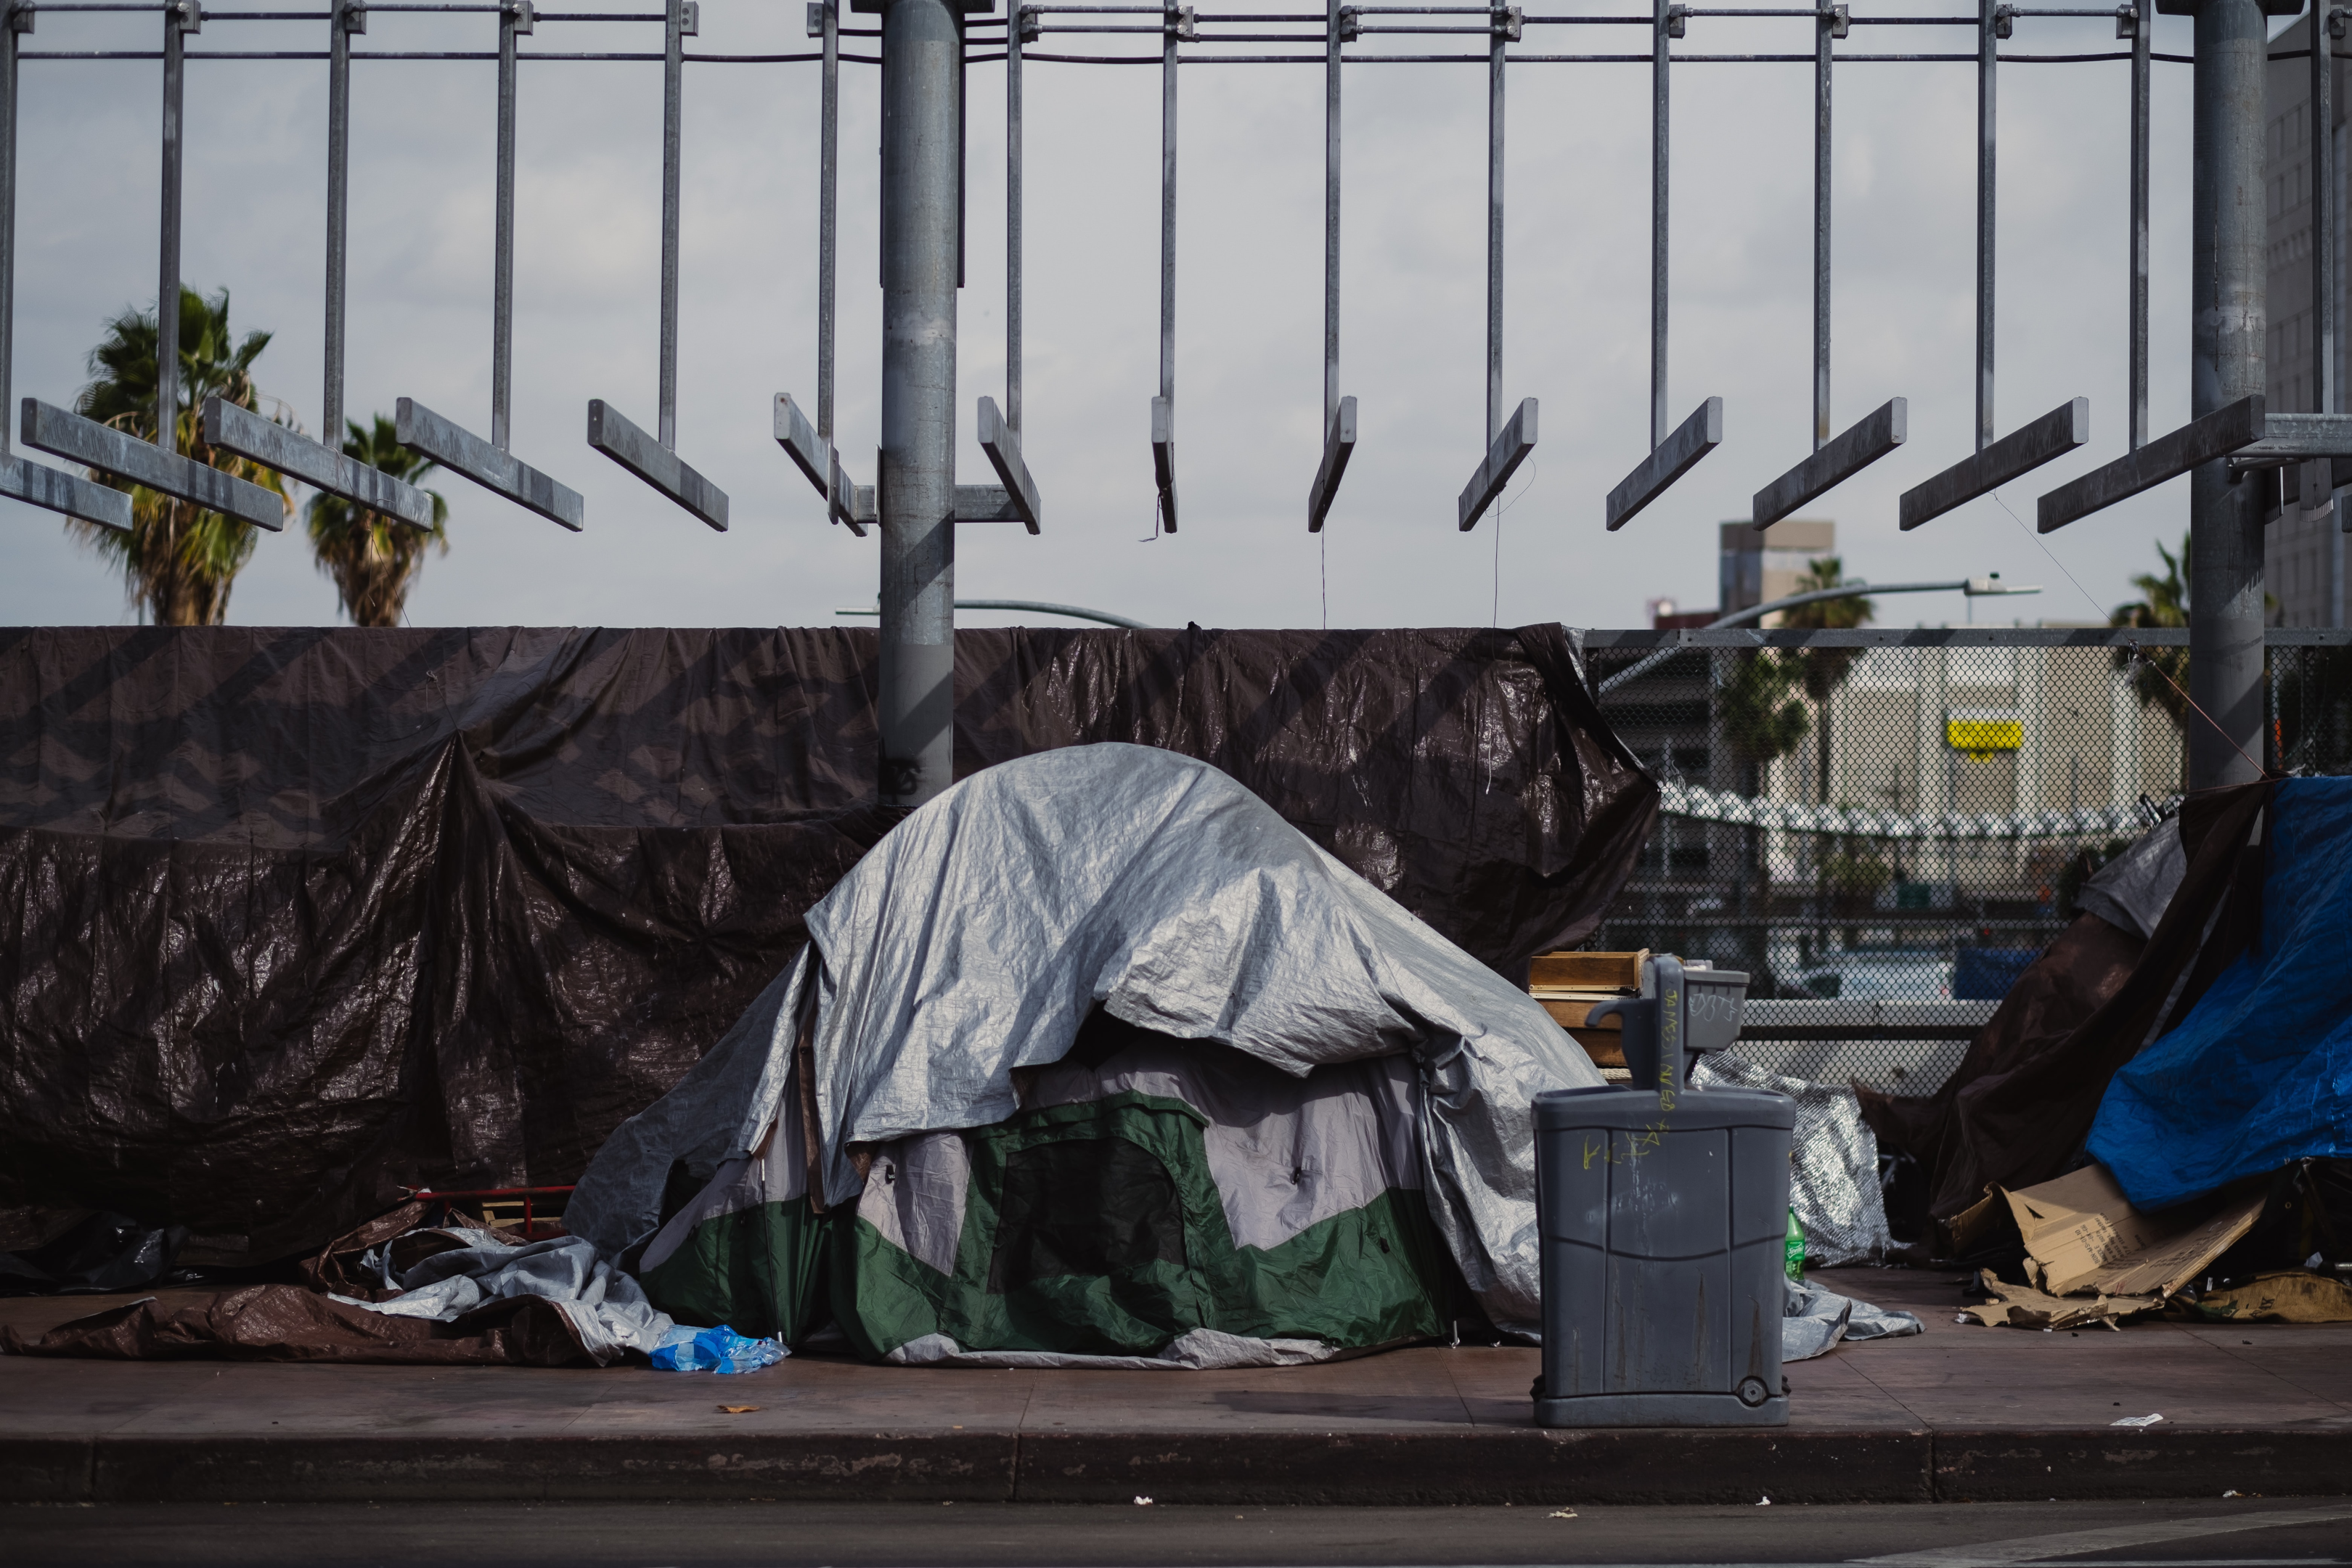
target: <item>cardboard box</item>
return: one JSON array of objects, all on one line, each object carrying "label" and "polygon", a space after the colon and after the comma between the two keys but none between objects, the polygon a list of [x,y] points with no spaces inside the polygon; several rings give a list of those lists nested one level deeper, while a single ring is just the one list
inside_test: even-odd
[{"label": "cardboard box", "polygon": [[2219,1205],[2192,1205],[2151,1216],[2133,1208],[2104,1165],[2093,1165],[2037,1186],[2003,1193],[2018,1224],[2027,1253],[2030,1281],[2053,1297],[2091,1291],[2105,1297],[2163,1299],[2196,1279],[2204,1268],[2252,1227],[2263,1207],[2263,1193]]}]

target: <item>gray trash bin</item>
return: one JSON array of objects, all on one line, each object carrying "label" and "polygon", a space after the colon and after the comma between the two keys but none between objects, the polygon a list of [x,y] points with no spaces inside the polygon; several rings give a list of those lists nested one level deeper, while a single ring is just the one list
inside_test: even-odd
[{"label": "gray trash bin", "polygon": [[1634,1084],[1543,1092],[1534,1101],[1544,1345],[1534,1404],[1538,1424],[1555,1426],[1786,1425],[1788,1415],[1781,1366],[1784,1251],[1793,1104],[1784,1097],[1762,1092],[1684,1088],[1684,1046],[1693,1027],[1681,963],[1660,954],[1640,1001],[1611,1005],[1623,1014],[1628,1064],[1637,1063]]}]

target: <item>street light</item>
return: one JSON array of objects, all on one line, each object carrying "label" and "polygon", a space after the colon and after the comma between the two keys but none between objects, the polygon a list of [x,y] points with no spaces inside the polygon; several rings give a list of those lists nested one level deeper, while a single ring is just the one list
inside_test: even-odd
[{"label": "street light", "polygon": [[[1149,624],[1109,613],[1078,606],[1045,602],[1012,600],[971,600],[956,599],[952,607],[959,611],[969,609],[1012,611],[1055,615],[1128,629],[1151,629]],[[835,616],[871,617],[878,616],[878,607],[837,607]]]},{"label": "street light", "polygon": [[[2042,591],[2039,585],[2005,585],[1998,574],[1956,580],[1874,585],[1858,581],[1789,595],[1720,616],[1703,629],[1729,628],[1779,611],[1807,604],[1845,597],[1925,592],[1962,592],[1972,602],[1975,597],[2035,595]],[[1603,694],[1631,680],[1686,650],[1670,646],[1603,679],[1599,689]]]}]

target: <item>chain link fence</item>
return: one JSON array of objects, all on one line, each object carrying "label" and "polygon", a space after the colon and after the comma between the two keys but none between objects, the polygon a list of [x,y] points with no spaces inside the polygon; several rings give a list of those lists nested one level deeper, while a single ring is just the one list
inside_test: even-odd
[{"label": "chain link fence", "polygon": [[[1585,645],[1603,710],[1628,746],[1662,782],[1666,805],[1634,874],[1588,948],[1666,950],[1751,974],[1742,1053],[1772,1071],[1924,1095],[1939,1086],[2020,973],[2071,920],[2080,882],[2177,804],[2183,780],[2188,647],[2186,631],[2041,627],[1834,631],[1589,632]],[[2296,773],[2352,773],[2352,649],[2344,632],[2277,630],[2269,638],[2263,766]]]}]

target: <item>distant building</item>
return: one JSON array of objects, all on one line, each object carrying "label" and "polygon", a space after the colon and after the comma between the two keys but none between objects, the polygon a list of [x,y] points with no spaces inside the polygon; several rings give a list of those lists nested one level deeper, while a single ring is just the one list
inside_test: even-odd
[{"label": "distant building", "polygon": [[[2308,121],[2310,60],[2273,58],[2267,68],[2268,327],[2265,392],[2269,408],[2275,412],[2318,411],[2311,268],[2313,213]],[[2331,625],[2330,567],[2352,574],[2351,555],[2328,510],[2291,504],[2266,531],[2266,590],[2277,600],[2276,624],[2310,627]],[[2347,68],[2339,56],[2332,89],[2337,227],[2336,376],[2342,412],[2346,365],[2347,196]],[[2273,51],[2308,50],[2310,20],[2299,19],[2273,42]]]},{"label": "distant building", "polygon": [[[1719,528],[1719,615],[1745,609],[1799,592],[1798,584],[1817,559],[1835,553],[1835,523],[1830,520],[1790,519],[1761,531],[1746,522],[1726,521]],[[1777,627],[1782,618],[1777,613],[1763,619],[1760,625]]]}]

